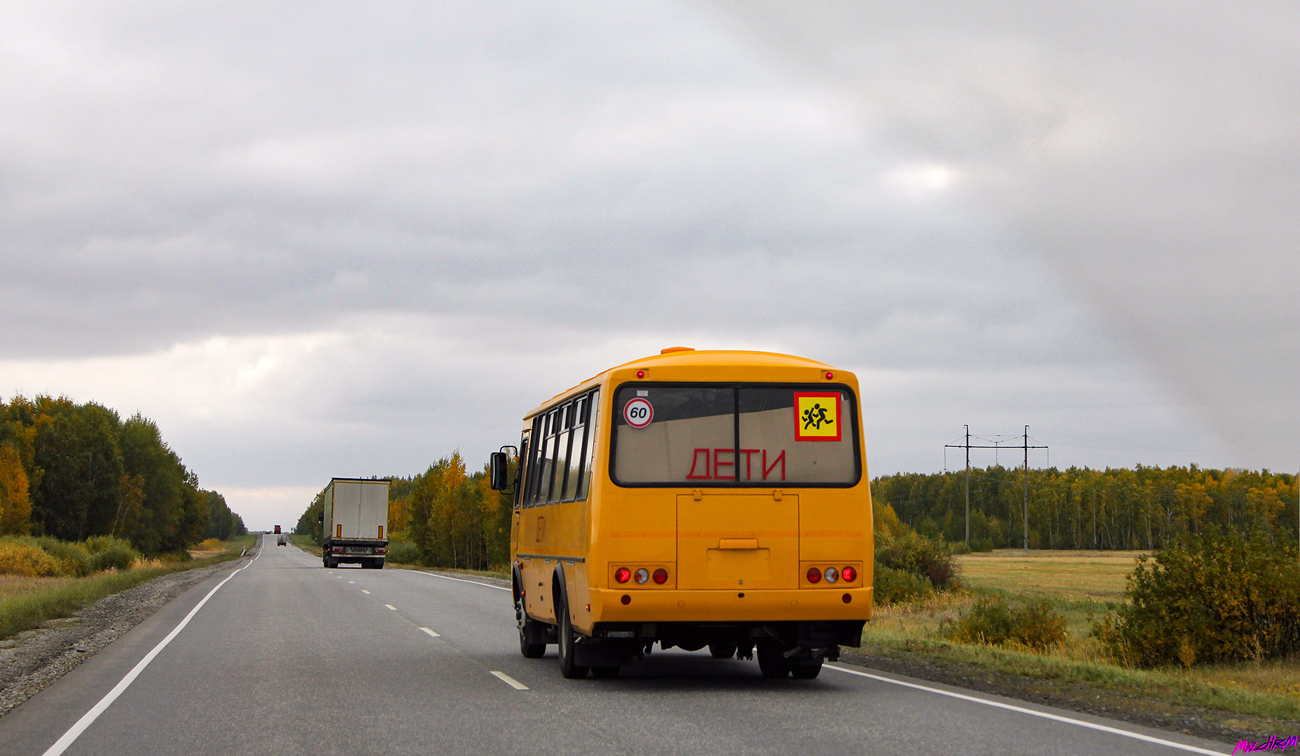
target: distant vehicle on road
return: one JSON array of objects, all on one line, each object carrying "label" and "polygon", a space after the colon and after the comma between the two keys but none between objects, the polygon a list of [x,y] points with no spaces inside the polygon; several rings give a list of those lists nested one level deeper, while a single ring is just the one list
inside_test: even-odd
[{"label": "distant vehicle on road", "polygon": [[279,525],[275,525],[274,528],[274,534],[279,535],[281,534],[281,526]]},{"label": "distant vehicle on road", "polygon": [[284,535],[280,535],[277,539],[277,546],[285,546],[287,543],[286,537]]},{"label": "distant vehicle on road", "polygon": [[343,563],[359,563],[365,568],[382,569],[385,562],[388,542],[385,535],[387,522],[389,480],[333,478],[325,490],[323,510],[320,519],[323,529],[322,555],[324,567],[331,568]]},{"label": "distant vehicle on road", "polygon": [[709,649],[715,658],[757,658],[764,677],[816,678],[825,659],[836,660],[841,645],[857,646],[872,611],[872,518],[855,375],[815,361],[780,354],[672,348],[658,355],[613,368],[557,396],[526,415],[513,484],[506,451],[493,453],[489,472],[493,489],[514,488],[511,547],[513,593],[522,655],[541,658],[548,643],[557,643],[564,677],[611,677],[657,642],[664,648]]}]

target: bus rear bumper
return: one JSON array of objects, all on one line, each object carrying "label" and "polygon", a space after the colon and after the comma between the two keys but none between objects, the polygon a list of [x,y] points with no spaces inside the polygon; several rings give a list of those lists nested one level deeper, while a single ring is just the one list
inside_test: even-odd
[{"label": "bus rear bumper", "polygon": [[844,589],[807,589],[732,591],[728,590],[625,590],[593,589],[589,591],[592,622],[766,622],[836,620],[869,620],[872,612],[872,587]]}]

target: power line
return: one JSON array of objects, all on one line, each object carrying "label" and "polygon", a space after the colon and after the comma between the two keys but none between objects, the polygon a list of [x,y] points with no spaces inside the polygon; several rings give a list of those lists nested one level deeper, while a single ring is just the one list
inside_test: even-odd
[{"label": "power line", "polygon": [[987,439],[976,436],[976,440],[991,441],[992,445],[972,445],[969,425],[965,425],[965,443],[945,445],[945,448],[964,448],[966,458],[966,471],[965,540],[969,544],[969,529],[970,525],[969,512],[970,452],[972,448],[991,449],[1015,448],[1001,446],[1001,438],[1018,438],[1022,441],[1020,445],[1024,453],[1023,480],[1024,489],[1023,508],[1023,543],[1025,552],[1028,553],[1028,537],[1029,533],[1028,514],[1029,485],[1028,478],[1028,452],[1030,448],[1039,449],[1049,449],[1046,445],[1029,445],[1029,426],[1025,424],[1023,436],[1012,437],[999,434],[993,439]]}]

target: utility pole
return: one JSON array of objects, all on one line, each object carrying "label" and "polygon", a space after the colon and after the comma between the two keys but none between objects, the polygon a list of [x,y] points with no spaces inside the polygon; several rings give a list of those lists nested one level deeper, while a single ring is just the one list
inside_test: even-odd
[{"label": "utility pole", "polygon": [[[969,513],[970,507],[970,439],[969,424],[965,426],[965,538],[965,542],[969,547],[970,537],[970,527]],[[1296,480],[1300,481],[1300,477]]]},{"label": "utility pole", "polygon": [[1024,550],[1027,556],[1029,550],[1028,531],[1028,444],[1028,432],[1029,426],[1025,424],[1024,441],[1024,511],[1023,529],[1024,535]]},{"label": "utility pole", "polygon": [[[969,544],[970,533],[969,528],[970,456],[970,449],[1001,449],[1000,443],[995,441],[992,445],[976,444],[970,444],[970,438],[969,425],[965,425],[965,442],[961,444],[947,444],[944,448],[964,448],[966,453],[966,540]],[[1022,439],[1022,447],[1024,451],[1024,483],[1023,540],[1024,550],[1028,553],[1028,449],[1049,449],[1047,445],[1030,445],[1028,437],[1029,426],[1027,424]]]}]

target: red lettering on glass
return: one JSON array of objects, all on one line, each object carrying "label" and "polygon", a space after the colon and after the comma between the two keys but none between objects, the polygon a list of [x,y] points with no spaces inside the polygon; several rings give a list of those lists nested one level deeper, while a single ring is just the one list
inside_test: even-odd
[{"label": "red lettering on glass", "polygon": [[745,480],[752,480],[751,461],[752,455],[759,453],[760,449],[739,449],[741,454],[745,455]]},{"label": "red lettering on glass", "polygon": [[[685,478],[689,480],[706,480],[711,479],[710,470],[710,450],[707,448],[694,448],[692,467],[690,472]],[[696,472],[698,459],[702,453],[705,461],[705,469],[703,475],[697,475]]]},{"label": "red lettering on glass", "polygon": [[763,480],[767,480],[768,476],[775,468],[779,462],[781,466],[781,480],[785,481],[786,477],[785,456],[785,450],[782,450],[780,454],[774,459],[770,468],[767,464],[767,451],[763,449],[762,456],[762,465],[763,469],[762,476]]},{"label": "red lettering on glass", "polygon": [[[734,457],[732,462],[724,462],[719,459],[719,454],[734,454],[734,449],[714,449],[714,478],[720,480],[735,480],[736,476],[734,470],[735,466]],[[718,469],[723,466],[729,466],[733,467],[733,473],[728,476],[723,476]]]}]

